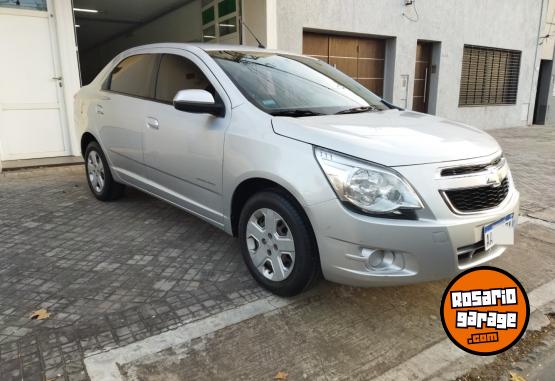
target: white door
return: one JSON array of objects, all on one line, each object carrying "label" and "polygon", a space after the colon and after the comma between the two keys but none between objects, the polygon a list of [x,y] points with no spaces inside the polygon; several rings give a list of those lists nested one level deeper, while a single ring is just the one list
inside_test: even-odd
[{"label": "white door", "polygon": [[63,103],[62,81],[60,72],[54,23],[47,11],[41,11],[5,8],[0,7],[0,47],[2,51],[0,62],[0,153],[2,160],[25,159],[69,155],[70,148],[66,121],[64,116]]}]

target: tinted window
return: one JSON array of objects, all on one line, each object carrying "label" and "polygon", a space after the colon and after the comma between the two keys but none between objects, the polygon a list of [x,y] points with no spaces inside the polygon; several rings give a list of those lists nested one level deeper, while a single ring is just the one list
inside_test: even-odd
[{"label": "tinted window", "polygon": [[125,59],[116,66],[112,72],[110,86],[110,90],[139,97],[152,97],[154,92],[154,82],[158,55],[149,54],[131,56]]},{"label": "tinted window", "polygon": [[200,89],[209,91],[214,94],[212,86],[200,69],[191,61],[181,56],[167,54],[162,56],[158,77],[156,89],[156,99],[166,102],[172,102],[178,91],[189,89]]}]

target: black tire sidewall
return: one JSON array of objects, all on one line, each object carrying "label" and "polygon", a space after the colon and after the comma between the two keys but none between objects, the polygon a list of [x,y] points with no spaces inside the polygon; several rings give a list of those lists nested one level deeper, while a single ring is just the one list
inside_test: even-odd
[{"label": "black tire sidewall", "polygon": [[[242,256],[252,276],[264,287],[277,295],[286,296],[293,296],[305,290],[314,280],[318,270],[317,249],[311,227],[305,216],[298,209],[286,196],[276,192],[261,192],[251,197],[244,206],[240,216],[238,234]],[[280,282],[272,281],[264,277],[253,264],[246,242],[246,226],[253,212],[261,208],[269,208],[280,214],[290,228],[294,240],[295,250],[295,262],[292,272],[287,278]]]}]

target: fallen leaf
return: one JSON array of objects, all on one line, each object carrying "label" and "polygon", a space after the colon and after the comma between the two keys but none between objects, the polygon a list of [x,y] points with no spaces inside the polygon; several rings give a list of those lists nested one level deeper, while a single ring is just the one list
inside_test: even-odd
[{"label": "fallen leaf", "polygon": [[287,380],[288,374],[284,372],[280,371],[275,375],[274,379],[277,380]]},{"label": "fallen leaf", "polygon": [[509,372],[510,374],[510,380],[513,381],[528,381],[525,378],[517,373],[513,372]]},{"label": "fallen leaf", "polygon": [[45,309],[39,309],[31,314],[30,319],[33,320],[42,320],[46,319],[50,317],[50,313]]}]

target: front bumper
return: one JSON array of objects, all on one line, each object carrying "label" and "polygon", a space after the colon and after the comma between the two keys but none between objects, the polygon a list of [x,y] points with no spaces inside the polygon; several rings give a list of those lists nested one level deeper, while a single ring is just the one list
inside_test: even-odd
[{"label": "front bumper", "polygon": [[[417,220],[400,220],[379,218],[358,214],[347,209],[336,199],[312,205],[306,209],[312,223],[318,244],[322,269],[324,277],[331,281],[354,286],[393,286],[449,278],[467,268],[479,265],[500,256],[507,247],[495,246],[488,251],[480,250],[480,243],[483,239],[483,227],[510,214],[514,214],[514,222],[516,227],[519,210],[519,194],[513,186],[510,194],[500,207],[492,211],[466,216],[458,216],[445,210],[433,216],[421,218]],[[369,264],[370,258],[375,251],[388,252],[389,259],[394,252],[393,265],[387,268],[376,268]],[[477,249],[469,251],[468,247]]]}]

